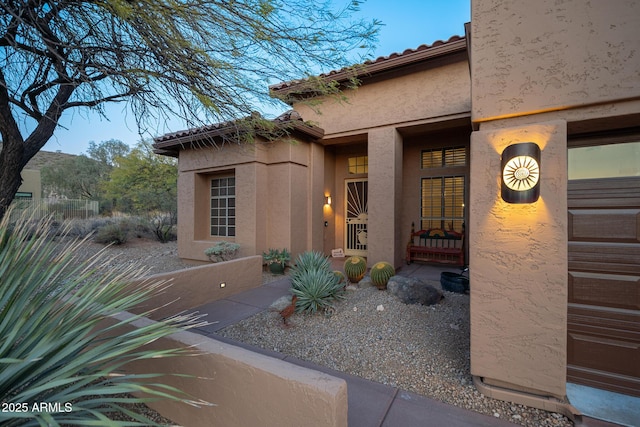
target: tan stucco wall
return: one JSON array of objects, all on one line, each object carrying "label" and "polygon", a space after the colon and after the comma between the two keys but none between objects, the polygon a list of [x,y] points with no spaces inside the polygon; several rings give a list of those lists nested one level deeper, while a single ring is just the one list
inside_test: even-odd
[{"label": "tan stucco wall", "polygon": [[[333,176],[325,176],[325,192],[332,194],[332,206],[323,208],[324,220],[328,222],[324,235],[324,246],[325,253],[334,248],[344,248],[345,212],[344,186],[347,179],[365,178],[369,180],[369,191],[368,258],[369,264],[384,260],[394,263],[398,267],[402,264],[411,221],[407,223],[404,206],[419,198],[420,190],[405,193],[403,185],[403,141],[402,132],[409,129],[413,135],[416,127],[424,127],[425,134],[442,123],[468,115],[470,110],[470,84],[468,63],[464,55],[457,55],[452,58],[436,60],[426,68],[396,75],[393,79],[370,81],[355,90],[345,91],[346,101],[338,102],[333,99],[325,99],[318,105],[312,107],[302,102],[293,105],[305,120],[315,123],[326,132],[322,143],[339,147],[331,154],[336,163],[329,168],[325,162],[325,172]],[[348,175],[347,162],[348,157],[369,155],[369,175]],[[419,165],[416,158],[412,171]],[[419,215],[419,207],[413,213]]]},{"label": "tan stucco wall", "polygon": [[524,2],[517,0],[472,0],[471,52],[473,120],[479,122],[520,114],[524,112],[537,113],[552,110],[564,110],[572,107],[606,103],[618,100],[631,100],[640,95],[640,39],[638,35],[640,4],[637,0],[621,0],[613,1],[599,0],[587,2],[577,0],[569,1],[542,0],[533,2]]},{"label": "tan stucco wall", "polygon": [[325,140],[329,140],[337,135],[385,126],[399,125],[422,121],[426,119],[458,114],[470,111],[470,87],[468,61],[459,58],[453,63],[444,60],[434,61],[432,68],[400,76],[393,79],[368,83],[354,90],[345,91],[346,101],[339,102],[333,99],[326,99],[320,106],[311,107],[303,103],[297,103],[293,106],[304,118],[318,124],[325,132]]},{"label": "tan stucco wall", "polygon": [[34,169],[23,169],[21,175],[23,181],[18,190],[18,192],[23,192],[32,193],[32,200],[40,200],[42,195],[41,184],[41,177],[40,170]]},{"label": "tan stucco wall", "polygon": [[[567,251],[566,169],[567,134],[614,129],[637,125],[640,114],[640,65],[638,29],[640,2],[625,0],[610,2],[600,0],[591,2],[542,0],[534,3],[514,0],[472,0],[471,42],[472,118],[475,130],[471,144],[470,257],[471,285],[471,372],[493,383],[549,395],[563,396],[566,373]],[[511,143],[534,140],[542,149],[542,193],[540,201],[531,205],[507,205],[500,199],[498,173],[502,148]]]},{"label": "tan stucco wall", "polygon": [[[144,281],[153,283],[160,282],[168,285],[162,292],[152,297],[146,302],[135,309],[135,313],[141,313],[153,308],[154,312],[149,314],[150,319],[162,319],[217,300],[222,299],[262,285],[262,256],[252,256],[223,262],[213,263],[171,272],[158,274],[146,277]],[[132,283],[136,286],[142,281]],[[220,287],[223,282],[225,287]]]},{"label": "tan stucco wall", "polygon": [[[137,374],[154,373],[163,373],[162,383],[182,390],[192,397],[216,405],[199,407],[165,400],[147,403],[151,407],[178,424],[191,427],[226,426],[274,426],[346,427],[348,414],[347,385],[344,380],[320,372],[295,365],[186,331],[177,333],[149,344],[148,349],[184,348],[189,346],[196,355],[146,360],[130,363],[124,367],[124,372]],[[143,327],[153,321],[141,317],[131,323],[136,327]],[[119,313],[110,324],[130,318],[130,313]]]},{"label": "tan stucco wall", "polygon": [[[260,254],[270,248],[288,248],[295,257],[298,253],[311,249],[322,250],[322,231],[319,227],[310,232],[309,221],[321,222],[324,185],[324,176],[322,167],[312,170],[310,164],[323,164],[324,147],[306,142],[279,141],[275,143],[248,145],[228,144],[222,149],[187,149],[180,151],[178,186],[178,253],[181,258],[200,261],[207,261],[203,251],[220,239],[240,244],[240,256]],[[209,220],[210,180],[213,176],[227,173],[234,175],[236,180],[236,237],[210,237]]]},{"label": "tan stucco wall", "polygon": [[[563,120],[539,124],[474,132],[471,141],[469,244],[471,296],[471,374],[484,378],[487,383],[561,398],[565,395],[567,304],[567,219],[566,124]],[[526,141],[535,142],[542,150],[540,168],[540,199],[534,204],[508,204],[500,197],[500,173],[501,153],[508,145]]]},{"label": "tan stucco wall", "polygon": [[369,168],[368,179],[369,183],[368,192],[369,215],[368,228],[367,262],[369,267],[380,261],[390,262],[396,268],[402,265],[406,243],[402,238],[401,222],[402,210],[402,171],[403,143],[402,138],[394,127],[374,129],[369,132],[369,144],[368,154]]}]

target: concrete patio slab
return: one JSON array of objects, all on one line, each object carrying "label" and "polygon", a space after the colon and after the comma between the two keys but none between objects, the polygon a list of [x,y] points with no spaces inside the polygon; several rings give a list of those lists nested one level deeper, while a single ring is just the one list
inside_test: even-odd
[{"label": "concrete patio slab", "polygon": [[399,391],[381,427],[410,426],[433,427],[445,426],[450,427],[511,427],[516,424],[498,418],[492,417],[450,405],[409,392]]},{"label": "concrete patio slab", "polygon": [[262,307],[251,305],[226,299],[223,299],[195,308],[195,311],[208,314],[203,320],[211,323],[209,325],[199,328],[195,331],[206,335],[219,330],[225,327],[240,321],[264,310]]}]

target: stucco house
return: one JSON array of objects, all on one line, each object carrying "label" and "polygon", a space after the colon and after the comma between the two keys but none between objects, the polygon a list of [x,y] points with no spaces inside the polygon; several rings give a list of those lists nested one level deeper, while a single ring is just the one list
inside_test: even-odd
[{"label": "stucco house", "polygon": [[[471,283],[471,369],[479,388],[490,395],[556,411],[549,399],[564,398],[568,382],[640,396],[640,247],[640,69],[640,2],[627,0],[612,2],[472,0],[472,22],[465,27],[466,34],[371,61],[362,68],[358,90],[346,90],[347,103],[328,98],[317,108],[310,107],[302,96],[291,103],[292,110],[275,121],[291,129],[286,142],[259,139],[253,144],[221,144],[233,137],[234,127],[224,123],[156,137],[156,152],[178,157],[179,255],[186,259],[205,261],[204,250],[219,239],[239,242],[243,255],[256,255],[271,247],[289,248],[294,254],[313,249],[329,254],[334,248],[366,256],[370,265],[383,259],[401,267],[411,228],[447,228],[465,232]],[[510,203],[501,196],[504,183],[502,156],[507,147],[532,142],[539,150],[536,201]],[[275,93],[296,93],[297,81],[272,86]],[[324,76],[339,81],[348,77],[344,70]]]}]

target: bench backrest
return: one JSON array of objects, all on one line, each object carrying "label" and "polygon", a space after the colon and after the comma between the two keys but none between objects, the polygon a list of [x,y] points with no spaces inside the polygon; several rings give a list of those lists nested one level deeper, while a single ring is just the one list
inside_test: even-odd
[{"label": "bench backrest", "polygon": [[[437,247],[448,248],[462,248],[464,241],[464,234],[452,230],[434,229],[429,229],[427,230],[420,230],[411,234],[411,244],[416,244],[419,246]],[[416,243],[416,238],[418,239]]]}]

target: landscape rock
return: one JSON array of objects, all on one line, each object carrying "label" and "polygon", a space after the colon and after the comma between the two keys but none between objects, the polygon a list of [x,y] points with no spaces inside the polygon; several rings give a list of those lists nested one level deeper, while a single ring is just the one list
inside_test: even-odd
[{"label": "landscape rock", "polygon": [[281,297],[276,300],[271,304],[270,309],[278,311],[280,311],[290,305],[292,301],[291,296],[287,295]]},{"label": "landscape rock", "polygon": [[443,294],[438,288],[419,279],[400,276],[392,276],[387,285],[387,290],[405,304],[415,304],[430,305],[437,304],[443,298]]}]

